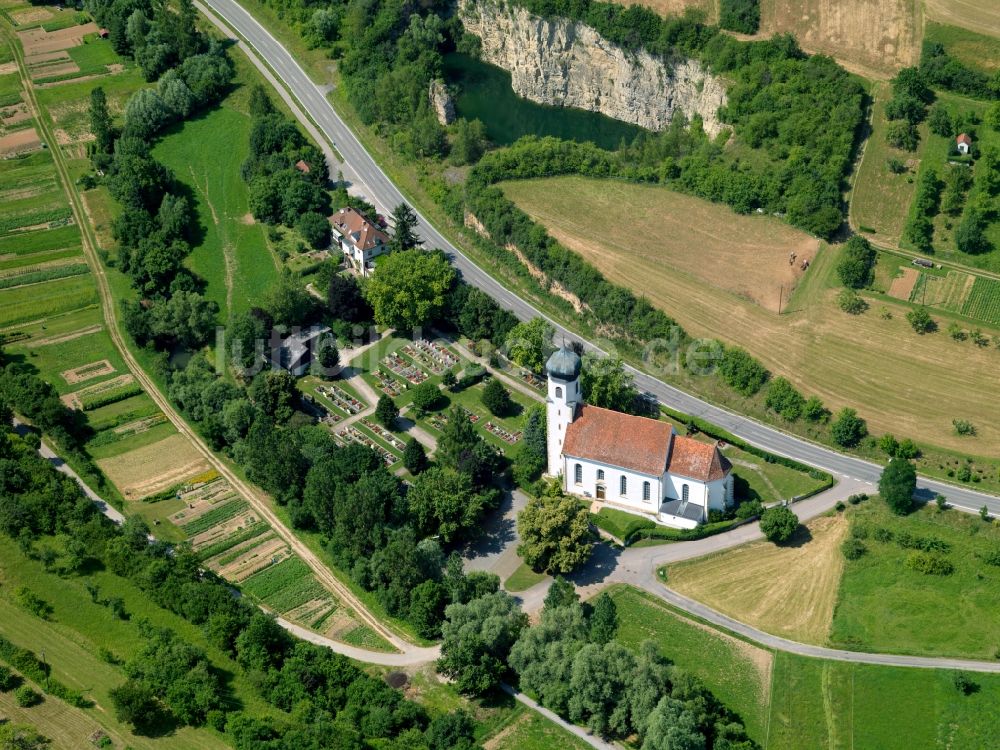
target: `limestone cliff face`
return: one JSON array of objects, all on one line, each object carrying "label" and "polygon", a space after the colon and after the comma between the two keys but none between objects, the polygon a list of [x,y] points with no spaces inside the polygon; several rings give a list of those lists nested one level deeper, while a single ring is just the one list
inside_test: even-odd
[{"label": "limestone cliff face", "polygon": [[444,126],[450,125],[456,118],[454,103],[450,94],[444,82],[438,78],[430,81],[428,95],[431,106],[440,124]]},{"label": "limestone cliff face", "polygon": [[482,39],[482,59],[511,72],[514,92],[537,103],[576,107],[593,111],[652,130],[667,128],[677,110],[689,117],[701,115],[706,133],[714,137],[722,128],[716,112],[726,101],[725,87],[720,79],[711,75],[694,59],[672,64],[645,52],[630,53],[609,42],[588,25],[563,19],[547,20],[533,15],[525,9],[496,0],[459,0],[459,15],[466,30]]}]

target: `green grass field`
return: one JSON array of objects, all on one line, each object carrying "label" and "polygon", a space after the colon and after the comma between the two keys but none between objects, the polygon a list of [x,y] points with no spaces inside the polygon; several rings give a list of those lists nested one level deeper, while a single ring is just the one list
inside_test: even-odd
[{"label": "green grass field", "polygon": [[79,76],[105,73],[108,65],[120,64],[124,61],[116,54],[109,41],[100,39],[97,35],[89,35],[84,38],[84,44],[67,50],[70,56],[80,69]]},{"label": "green grass field", "polygon": [[80,242],[79,230],[74,224],[50,229],[40,229],[27,232],[21,232],[0,236],[0,256],[12,255],[21,256],[29,256],[69,248],[79,248]]},{"label": "green grass field", "polygon": [[22,95],[22,90],[21,81],[17,73],[0,75],[0,107],[7,107],[16,104],[21,101]]},{"label": "green grass field", "polygon": [[206,296],[220,304],[220,321],[226,322],[229,315],[247,310],[252,304],[259,304],[261,296],[278,277],[278,268],[267,245],[263,227],[249,222],[246,187],[240,176],[240,166],[247,153],[250,118],[236,108],[243,101],[236,93],[225,100],[222,106],[191,121],[165,136],[154,148],[155,157],[172,170],[179,181],[190,191],[204,240],[196,244],[187,262],[193,271],[207,282]]},{"label": "green grass field", "polygon": [[[752,739],[767,750],[799,750],[803,748],[878,748],[884,750],[935,747],[995,747],[1000,740],[1000,675],[989,674],[970,675],[978,690],[965,696],[954,687],[952,671],[883,667],[813,659],[783,653],[773,653],[735,639],[678,613],[641,591],[617,586],[611,591],[619,612],[618,640],[633,649],[645,638],[652,638],[675,664],[697,675],[729,709],[741,716]],[[761,689],[761,675],[767,678]]]},{"label": "green grass field", "polygon": [[92,278],[88,274],[38,285],[4,290],[0,290],[0,328],[43,318],[91,305],[96,305],[98,301],[98,294]]},{"label": "green grass field", "polygon": [[927,21],[924,30],[924,38],[926,42],[939,43],[943,45],[947,53],[964,64],[987,74],[994,74],[1000,67],[1000,39],[958,27]]},{"label": "green grass field", "polygon": [[[118,352],[104,330],[56,344],[41,346],[25,349],[27,360],[39,370],[39,374],[50,383],[62,394],[68,393],[121,375],[128,371]],[[107,360],[115,371],[76,383],[69,383],[62,373],[100,360]]]},{"label": "green grass field", "polygon": [[524,591],[531,588],[544,580],[548,577],[545,573],[537,573],[530,568],[526,563],[522,563],[514,572],[503,584],[506,590],[513,593]]},{"label": "green grass field", "polygon": [[907,531],[915,536],[940,538],[952,547],[947,556],[956,570],[951,576],[922,575],[904,565],[911,551],[891,542],[877,542],[871,535],[863,542],[869,551],[858,560],[846,562],[830,635],[831,643],[855,649],[921,654],[952,655],[983,659],[993,658],[1000,648],[1000,622],[994,614],[1000,609],[1000,568],[987,564],[983,559],[1000,547],[1000,529],[974,516],[954,510],[941,513],[931,506],[905,517],[892,516],[881,501],[876,500],[854,508],[849,515],[852,526],[881,527],[896,532]]}]

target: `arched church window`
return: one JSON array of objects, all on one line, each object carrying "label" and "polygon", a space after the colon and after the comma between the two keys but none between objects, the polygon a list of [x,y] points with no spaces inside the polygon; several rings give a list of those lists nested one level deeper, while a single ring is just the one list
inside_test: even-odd
[{"label": "arched church window", "polygon": [[620,479],[620,494],[623,495],[627,494],[627,477],[623,474]]},{"label": "arched church window", "polygon": [[575,484],[582,484],[583,474],[582,465],[578,462],[575,466]]},{"label": "arched church window", "polygon": [[557,398],[562,398],[563,396],[563,392],[562,387],[558,386],[555,389],[555,394]]}]

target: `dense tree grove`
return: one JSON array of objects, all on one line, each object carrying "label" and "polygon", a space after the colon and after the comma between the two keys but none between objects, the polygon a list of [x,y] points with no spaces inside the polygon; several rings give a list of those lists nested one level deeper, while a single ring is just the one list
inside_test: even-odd
[{"label": "dense tree grove", "polygon": [[543,705],[605,737],[623,739],[635,733],[644,750],[715,747],[735,750],[753,748],[739,720],[689,674],[673,666],[659,654],[653,642],[644,642],[636,655],[609,637],[615,633],[617,617],[613,600],[605,594],[591,607],[577,602],[571,585],[559,586],[559,578],[551,587],[556,594],[547,598],[539,624],[523,630],[510,651],[509,664],[518,674],[521,687],[535,695]]},{"label": "dense tree grove", "polygon": [[95,87],[90,100],[90,121],[96,139],[90,152],[94,167],[105,172],[108,190],[123,208],[112,224],[112,234],[119,244],[116,265],[130,277],[143,302],[123,302],[123,321],[127,330],[140,345],[151,343],[160,349],[175,346],[194,347],[204,342],[213,328],[218,307],[200,294],[200,283],[182,263],[190,251],[190,229],[194,222],[191,208],[169,171],[151,156],[153,140],[164,127],[218,101],[230,84],[232,68],[223,46],[208,41],[195,27],[196,11],[189,0],[172,3],[140,0],[93,0],[88,6],[98,22],[109,29],[111,42],[119,53],[133,57],[150,82],[159,79],[155,87],[139,89],[126,104],[123,128],[114,127],[103,90]]},{"label": "dense tree grove", "polygon": [[258,84],[250,93],[250,107],[253,123],[249,139],[249,153],[241,168],[241,173],[248,186],[250,208],[255,218],[263,222],[299,228],[308,242],[315,247],[322,247],[329,243],[329,225],[325,218],[330,212],[329,199],[324,189],[329,178],[326,160],[322,153],[306,139],[295,123],[276,110],[263,87]]},{"label": "dense tree grove", "polygon": [[747,34],[754,34],[758,31],[760,22],[760,13],[759,0],[720,0],[720,13],[719,24],[722,28]]},{"label": "dense tree grove", "polygon": [[[119,528],[101,515],[73,480],[59,473],[30,446],[3,426],[0,435],[0,533],[31,546],[41,538],[59,534],[83,542],[88,554],[99,561],[110,573],[130,579],[158,605],[202,628],[209,642],[233,657],[246,682],[277,710],[265,717],[233,708],[224,683],[233,676],[219,673],[199,650],[170,630],[141,624],[146,643],[123,667],[127,679],[110,693],[117,716],[142,732],[156,725],[209,723],[223,731],[238,750],[340,750],[390,742],[405,736],[405,747],[420,750],[441,750],[440,737],[455,737],[455,747],[471,747],[473,725],[463,716],[430,719],[422,707],[405,699],[381,679],[368,676],[343,656],[291,637],[271,618],[246,601],[233,597],[227,583],[201,570],[198,559],[185,544],[173,548],[147,539],[148,527],[135,516]],[[450,566],[446,578],[454,587],[455,601],[467,601],[488,591],[476,579],[462,577],[460,562]]]},{"label": "dense tree grove", "polygon": [[985,99],[1000,98],[1000,72],[995,73],[992,77],[971,68],[947,54],[943,44],[924,41],[922,48],[919,70],[929,84],[974,98]]}]

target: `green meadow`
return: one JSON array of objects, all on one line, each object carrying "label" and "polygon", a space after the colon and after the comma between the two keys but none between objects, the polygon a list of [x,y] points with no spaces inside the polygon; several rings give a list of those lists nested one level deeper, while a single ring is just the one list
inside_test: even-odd
[{"label": "green meadow", "polygon": [[956,689],[952,670],[885,667],[807,658],[765,649],[735,638],[677,611],[646,593],[622,585],[610,591],[618,609],[619,626],[617,637],[626,647],[635,648],[645,639],[653,639],[672,662],[697,676],[726,706],[742,718],[750,736],[765,750],[798,750],[802,748],[876,748],[883,750],[935,747],[996,747],[1000,741],[1000,674],[968,673],[975,687],[968,695]]}]

